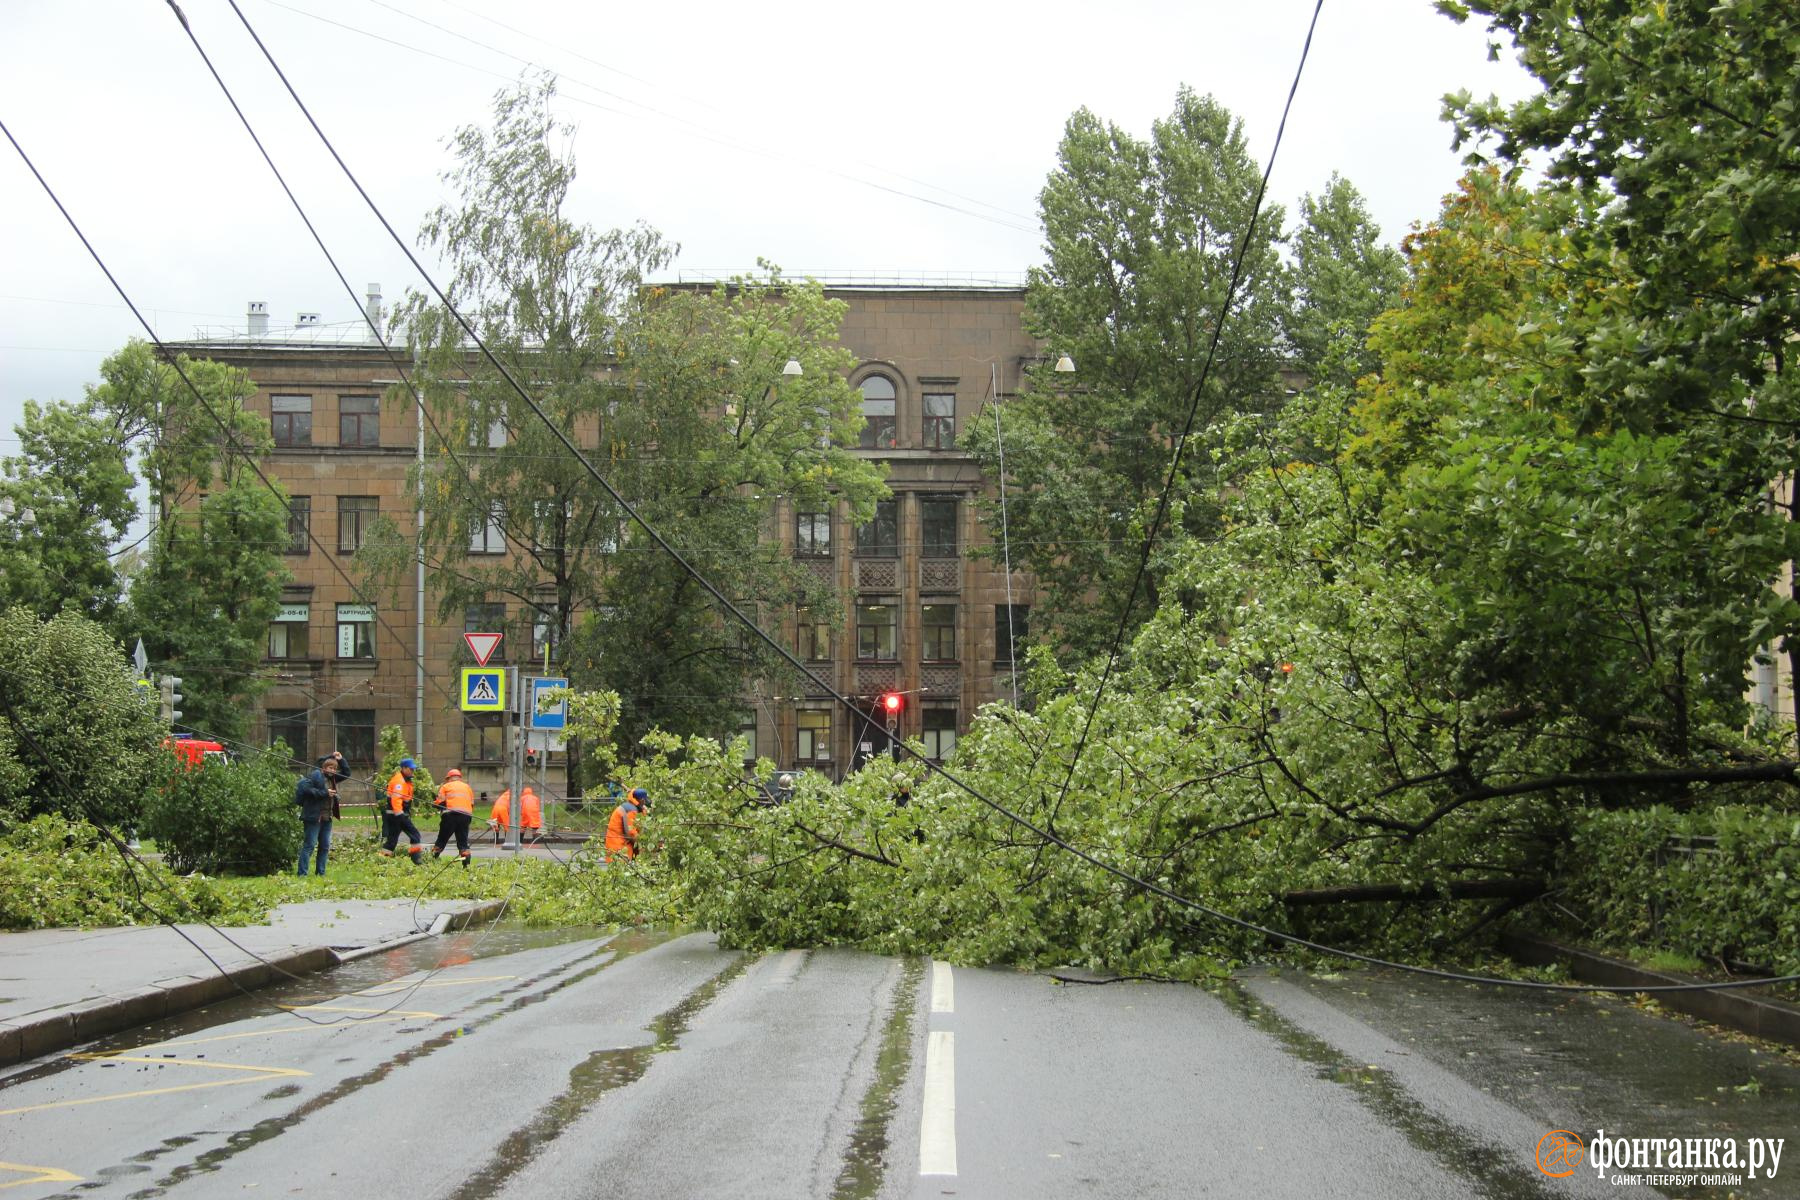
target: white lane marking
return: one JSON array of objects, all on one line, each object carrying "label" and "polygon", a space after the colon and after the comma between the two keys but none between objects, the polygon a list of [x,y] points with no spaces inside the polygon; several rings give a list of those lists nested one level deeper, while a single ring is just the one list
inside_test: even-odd
[{"label": "white lane marking", "polygon": [[933,961],[931,1000],[931,1013],[950,1013],[954,1011],[954,988],[951,964],[941,961]]},{"label": "white lane marking", "polygon": [[920,1137],[920,1175],[956,1175],[954,1051],[954,1034],[947,1031],[933,1031],[928,1034],[923,1092],[923,1108]]}]

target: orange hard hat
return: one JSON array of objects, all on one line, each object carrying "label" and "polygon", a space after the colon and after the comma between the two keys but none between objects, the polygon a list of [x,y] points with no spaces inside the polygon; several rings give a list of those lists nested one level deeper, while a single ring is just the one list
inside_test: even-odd
[{"label": "orange hard hat", "polygon": [[444,777],[445,781],[462,778],[462,774],[458,768],[451,768],[446,772]]}]

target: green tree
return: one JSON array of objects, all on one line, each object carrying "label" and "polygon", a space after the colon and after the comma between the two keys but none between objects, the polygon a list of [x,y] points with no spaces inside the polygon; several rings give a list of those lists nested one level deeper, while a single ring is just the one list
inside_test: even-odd
[{"label": "green tree", "polygon": [[119,603],[121,586],[110,550],[138,515],[132,493],[135,483],[110,423],[86,405],[55,403],[43,406],[27,400],[23,420],[15,429],[21,441],[20,453],[0,461],[0,603],[26,605],[46,616],[68,609],[104,622],[111,618]]},{"label": "green tree", "polygon": [[146,343],[133,342],[102,364],[102,383],[89,390],[89,401],[112,422],[119,444],[136,452],[140,472],[148,483],[154,512],[143,561],[130,585],[129,602],[117,618],[124,637],[141,636],[157,668],[183,678],[183,726],[233,739],[244,737],[251,717],[243,699],[257,692],[268,623],[274,616],[287,572],[281,553],[288,541],[286,498],[263,483],[251,466],[265,457],[273,444],[267,420],[243,407],[256,388],[244,371],[206,360],[160,361]]},{"label": "green tree", "polygon": [[[513,378],[528,387],[552,424],[585,451],[618,491],[734,597],[788,597],[807,581],[757,539],[777,494],[819,501],[840,494],[865,518],[882,488],[877,472],[832,442],[853,440],[857,397],[841,378],[850,358],[835,342],[842,309],[813,286],[786,285],[773,273],[710,293],[647,291],[645,277],[668,262],[673,248],[645,226],[602,233],[567,216],[575,163],[554,146],[567,132],[550,116],[551,83],[500,94],[491,131],[465,127],[452,140],[457,162],[445,177],[460,198],[429,216],[420,239],[452,265],[450,296]],[[468,352],[462,330],[443,307],[414,295],[405,313],[420,365],[416,379],[436,430],[418,486],[426,514],[424,537],[441,614],[455,619],[473,605],[506,603],[511,611],[509,654],[524,661],[539,632],[562,648],[578,682],[618,688],[628,699],[627,737],[658,723],[715,729],[764,659],[743,649],[696,585],[676,571],[489,362]],[[365,564],[376,572],[393,572],[406,561],[397,538]],[[788,359],[802,363],[803,377],[782,378]]]},{"label": "green tree", "polygon": [[1380,230],[1369,213],[1363,197],[1349,181],[1334,173],[1321,194],[1303,196],[1299,205],[1300,222],[1291,235],[1293,299],[1283,321],[1284,337],[1297,365],[1316,380],[1346,383],[1374,368],[1375,360],[1365,344],[1372,321],[1397,301],[1405,275],[1405,262],[1400,252],[1380,242]]},{"label": "green tree", "polygon": [[[1776,479],[1792,475],[1800,429],[1800,391],[1790,359],[1800,324],[1800,154],[1800,100],[1791,83],[1800,67],[1800,22],[1789,5],[1763,0],[1719,6],[1677,3],[1576,8],[1547,0],[1446,2],[1438,6],[1458,20],[1480,12],[1494,34],[1510,38],[1544,91],[1512,106],[1455,95],[1446,104],[1461,137],[1505,163],[1542,162],[1554,192],[1603,196],[1604,203],[1583,233],[1594,254],[1622,263],[1635,283],[1622,305],[1581,345],[1582,369],[1596,392],[1610,399],[1610,417],[1642,433],[1677,433],[1704,451],[1712,490],[1748,506]],[[1792,591],[1763,631],[1781,638],[1792,669],[1800,666],[1800,596]],[[1769,533],[1763,531],[1735,567],[1742,587],[1755,589]],[[1800,496],[1782,499],[1790,525],[1800,513]]]},{"label": "green tree", "polygon": [[153,694],[140,687],[118,643],[99,625],[69,610],[45,620],[23,606],[0,609],[0,686],[6,693],[5,712],[0,713],[0,823],[11,825],[45,813],[121,828],[136,825],[145,795],[175,763],[161,744],[167,731],[159,726]]},{"label": "green tree", "polygon": [[[1033,370],[1023,395],[1006,400],[1001,435],[989,420],[972,421],[964,444],[991,475],[998,474],[1003,439],[1008,480],[1008,522],[1014,562],[1035,572],[1044,594],[1043,609],[1078,654],[1105,647],[1118,624],[1142,547],[1225,300],[1234,260],[1249,226],[1260,177],[1238,121],[1219,103],[1183,88],[1169,117],[1154,124],[1147,142],[1083,109],[1071,116],[1040,200],[1048,262],[1030,274],[1026,328],[1046,344],[1050,359]],[[1287,304],[1287,275],[1278,252],[1283,216],[1279,206],[1265,206],[1247,243],[1241,282],[1194,420],[1195,445],[1185,454],[1165,546],[1213,528],[1214,510],[1203,500],[1212,471],[1205,447],[1211,425],[1231,413],[1266,410],[1276,402],[1281,328]],[[1159,603],[1166,559],[1157,559],[1134,611],[1140,624]],[[1051,364],[1062,354],[1073,357],[1075,374],[1056,375]]]}]

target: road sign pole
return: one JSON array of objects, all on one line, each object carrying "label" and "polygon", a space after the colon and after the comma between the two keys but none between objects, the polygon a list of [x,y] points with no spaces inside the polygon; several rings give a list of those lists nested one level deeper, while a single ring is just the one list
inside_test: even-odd
[{"label": "road sign pole", "polygon": [[[508,812],[509,829],[507,847],[516,854],[520,848],[519,834],[522,821],[522,804],[521,800],[524,750],[527,733],[526,721],[515,720],[515,735],[511,760],[511,799]],[[512,677],[516,702],[522,704],[528,702],[525,691],[521,686],[523,679],[517,668],[509,667],[508,672]]]}]

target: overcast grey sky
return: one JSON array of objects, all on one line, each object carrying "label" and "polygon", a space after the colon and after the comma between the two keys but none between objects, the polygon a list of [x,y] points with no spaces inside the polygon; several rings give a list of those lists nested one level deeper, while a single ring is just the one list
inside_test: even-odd
[{"label": "overcast grey sky", "polygon": [[[1140,134],[1169,111],[1181,83],[1216,95],[1245,121],[1252,153],[1266,161],[1312,7],[1308,0],[1075,3],[681,3],[623,5],[542,0],[238,0],[246,15],[396,229],[409,238],[442,194],[443,138],[457,125],[486,122],[491,95],[531,63],[559,74],[561,112],[578,127],[575,217],[604,227],[646,220],[683,246],[674,272],[746,270],[761,255],[793,274],[1016,278],[1042,258],[1034,205],[1067,116],[1081,105]],[[265,300],[277,328],[305,309],[337,322],[356,315],[163,0],[0,0],[0,115],[163,338],[241,327],[246,301]],[[1367,195],[1389,241],[1432,214],[1460,171],[1439,98],[1456,89],[1518,97],[1531,89],[1508,49],[1491,64],[1482,27],[1453,25],[1425,0],[1327,0],[1270,190],[1286,206],[1339,170]],[[9,146],[0,146],[0,452],[10,452],[22,400],[77,397],[105,356],[139,330]],[[326,156],[224,0],[179,0],[191,24],[356,288],[379,281],[390,300],[420,283]]]}]

